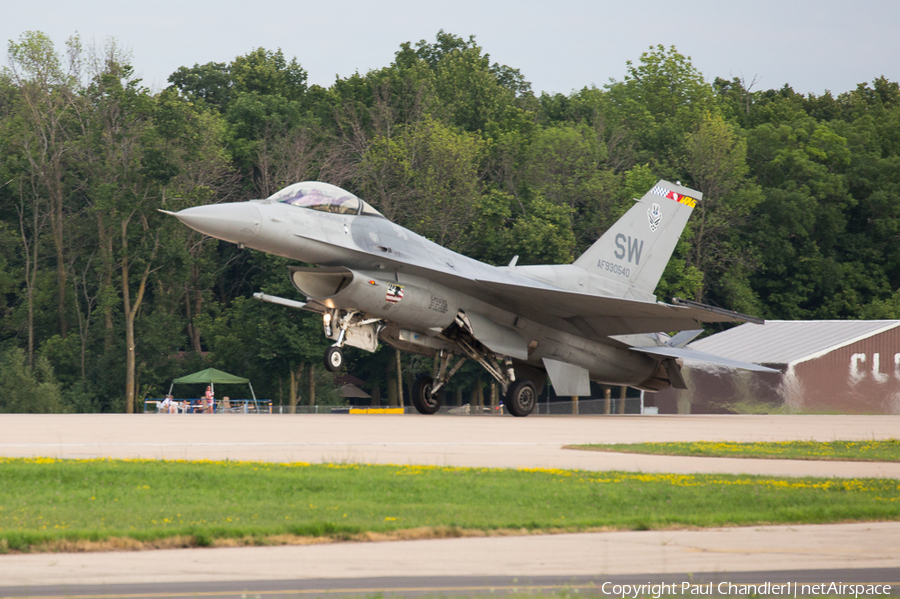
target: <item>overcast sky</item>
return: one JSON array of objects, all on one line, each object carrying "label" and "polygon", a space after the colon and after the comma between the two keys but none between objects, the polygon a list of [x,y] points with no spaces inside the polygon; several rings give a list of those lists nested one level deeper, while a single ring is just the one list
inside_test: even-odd
[{"label": "overcast sky", "polygon": [[180,66],[229,61],[260,46],[296,57],[309,74],[309,82],[329,87],[337,78],[390,65],[402,41],[434,40],[439,29],[467,38],[472,34],[494,61],[519,69],[537,92],[565,93],[625,77],[627,60],[637,62],[650,45],[675,45],[710,82],[716,77],[758,79],[754,90],[778,88],[787,83],[800,93],[846,92],[881,75],[900,82],[900,0],[758,0],[738,3],[725,0],[542,0],[443,0],[439,2],[400,0],[257,0],[231,1],[152,0],[139,2],[118,0],[33,0],[6,4],[0,22],[0,38],[17,40],[27,30],[43,30],[62,50],[65,39],[77,32],[85,42],[102,45],[110,36],[131,51],[136,71],[153,90],[165,87],[168,76]]}]

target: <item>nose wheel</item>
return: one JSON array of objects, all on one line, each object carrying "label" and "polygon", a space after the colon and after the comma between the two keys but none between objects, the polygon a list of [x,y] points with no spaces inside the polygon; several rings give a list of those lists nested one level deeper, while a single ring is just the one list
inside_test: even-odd
[{"label": "nose wheel", "polygon": [[326,369],[332,372],[337,372],[343,367],[344,361],[343,353],[341,348],[337,346],[331,346],[325,351],[324,358],[324,364]]}]

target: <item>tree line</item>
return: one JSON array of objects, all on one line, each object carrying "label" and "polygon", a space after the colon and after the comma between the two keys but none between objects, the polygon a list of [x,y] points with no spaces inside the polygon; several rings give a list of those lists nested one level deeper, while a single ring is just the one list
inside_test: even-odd
[{"label": "tree line", "polygon": [[[488,263],[569,263],[661,177],[704,192],[656,292],[661,299],[680,296],[772,319],[900,318],[900,86],[882,77],[843,94],[802,95],[789,88],[754,90],[756,81],[704,77],[675,47],[652,46],[616,80],[568,94],[535,94],[519,69],[494,63],[476,41],[440,31],[434,41],[401,44],[390,66],[337,80],[330,88],[309,85],[302,65],[279,50],[259,48],[230,61],[178,68],[163,91],[151,91],[136,78],[129,54],[114,42],[92,49],[73,36],[60,49],[42,32],[26,32],[10,44],[0,77],[0,411],[137,411],[143,397],[163,394],[172,378],[211,365],[251,378],[260,394],[284,405],[341,401],[331,379],[317,366],[326,345],[319,318],[252,300],[254,291],[292,297],[285,261],[202,236],[159,212],[209,203],[263,198],[296,181],[321,180],[346,188],[372,204],[388,218],[443,245]],[[394,354],[348,355],[351,372],[364,379],[376,400],[397,398]],[[460,391],[483,385],[476,368],[453,382]],[[420,358],[406,356],[403,369],[411,373],[425,366]]]}]

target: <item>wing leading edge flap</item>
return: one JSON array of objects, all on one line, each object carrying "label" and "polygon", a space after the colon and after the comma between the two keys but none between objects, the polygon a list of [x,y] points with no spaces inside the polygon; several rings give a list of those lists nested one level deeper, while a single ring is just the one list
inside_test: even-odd
[{"label": "wing leading edge flap", "polygon": [[707,363],[722,366],[760,372],[778,373],[780,371],[757,364],[733,360],[710,354],[682,347],[660,346],[653,346],[649,347],[630,347],[631,350],[669,358],[681,358],[685,360]]}]

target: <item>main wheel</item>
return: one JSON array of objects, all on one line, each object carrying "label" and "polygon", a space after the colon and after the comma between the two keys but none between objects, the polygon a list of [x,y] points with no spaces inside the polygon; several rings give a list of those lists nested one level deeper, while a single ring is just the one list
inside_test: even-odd
[{"label": "main wheel", "polygon": [[433,379],[429,376],[423,375],[418,378],[413,385],[412,396],[412,401],[417,411],[422,414],[433,414],[437,412],[441,406],[440,398],[433,395],[432,391],[434,383]]},{"label": "main wheel", "polygon": [[537,392],[535,386],[531,381],[523,379],[515,382],[508,390],[506,398],[506,406],[510,414],[517,417],[523,417],[529,415],[535,407],[537,399]]},{"label": "main wheel", "polygon": [[344,361],[343,353],[340,347],[332,346],[325,351],[324,358],[324,364],[326,369],[332,372],[337,372],[342,368]]}]

